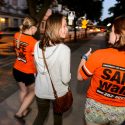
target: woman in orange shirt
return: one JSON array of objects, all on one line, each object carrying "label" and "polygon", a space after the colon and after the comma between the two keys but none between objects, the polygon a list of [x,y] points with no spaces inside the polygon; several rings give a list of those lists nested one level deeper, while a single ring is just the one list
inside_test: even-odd
[{"label": "woman in orange shirt", "polygon": [[83,57],[78,68],[78,71],[77,76],[78,80],[85,80],[89,78],[87,77],[91,77],[91,82],[87,91],[87,97],[85,107],[85,117],[87,124],[88,125],[121,125],[121,124],[125,119],[125,16],[120,16],[115,19],[112,26],[112,30],[110,34],[109,41],[110,45],[109,48],[103,49],[98,50],[93,53],[90,56],[90,51],[86,54],[81,57]]},{"label": "woman in orange shirt", "polygon": [[37,21],[34,19],[30,17],[26,17],[23,22],[23,23],[20,27],[20,32],[17,32],[14,37],[14,43],[16,54],[17,55],[16,60],[13,67],[13,73],[15,80],[19,83],[20,95],[20,107],[16,114],[15,113],[15,118],[19,120],[21,122],[25,122],[23,119],[23,117],[27,115],[29,111],[30,111],[29,106],[31,103],[35,95],[34,94],[34,84],[35,78],[34,74],[36,73],[36,69],[34,63],[34,55],[33,57],[34,46],[36,42],[36,38],[35,40],[32,35],[34,35],[37,30]]}]

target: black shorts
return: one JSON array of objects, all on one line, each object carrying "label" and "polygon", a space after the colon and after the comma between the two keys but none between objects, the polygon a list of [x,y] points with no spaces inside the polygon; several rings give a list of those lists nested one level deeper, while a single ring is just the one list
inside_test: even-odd
[{"label": "black shorts", "polygon": [[26,86],[33,84],[35,81],[35,77],[33,73],[29,74],[22,72],[14,68],[13,69],[13,75],[15,79],[17,82],[21,82],[25,83]]}]

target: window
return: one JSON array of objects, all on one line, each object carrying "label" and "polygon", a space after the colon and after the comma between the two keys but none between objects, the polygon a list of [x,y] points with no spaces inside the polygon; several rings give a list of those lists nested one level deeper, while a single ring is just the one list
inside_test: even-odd
[{"label": "window", "polygon": [[5,18],[5,26],[8,27],[9,25],[9,19],[7,18]]},{"label": "window", "polygon": [[12,5],[17,6],[17,0],[12,0]]},{"label": "window", "polygon": [[18,19],[14,19],[14,27],[18,27]]}]

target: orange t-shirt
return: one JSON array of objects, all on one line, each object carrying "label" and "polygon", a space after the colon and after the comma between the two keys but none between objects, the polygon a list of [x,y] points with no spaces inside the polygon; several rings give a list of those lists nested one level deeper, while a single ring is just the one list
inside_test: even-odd
[{"label": "orange t-shirt", "polygon": [[32,36],[25,34],[21,34],[19,48],[16,47],[17,41],[18,38],[20,33],[16,33],[14,37],[15,38],[14,41],[15,49],[18,54],[17,53],[17,57],[16,60],[14,64],[14,68],[22,72],[27,73],[35,73],[36,71],[35,65],[34,62],[34,55],[33,57],[34,47],[37,40],[32,37]]},{"label": "orange t-shirt", "polygon": [[95,51],[89,58],[87,62],[81,67],[80,72],[81,76],[82,74],[83,79],[88,79],[88,77],[91,77],[91,82],[89,88],[87,92],[87,97],[91,98],[101,103],[114,106],[125,106],[125,52],[121,51],[121,52],[117,50],[112,48],[107,48],[109,49],[104,49]]}]

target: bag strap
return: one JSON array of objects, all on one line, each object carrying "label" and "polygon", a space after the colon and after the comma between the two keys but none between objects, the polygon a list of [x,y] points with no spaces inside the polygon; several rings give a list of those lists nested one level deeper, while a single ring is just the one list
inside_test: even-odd
[{"label": "bag strap", "polygon": [[42,53],[44,62],[48,72],[52,86],[54,93],[55,98],[58,98],[57,93],[54,86],[51,76],[49,70],[45,57],[45,54],[43,49],[42,48]]}]

